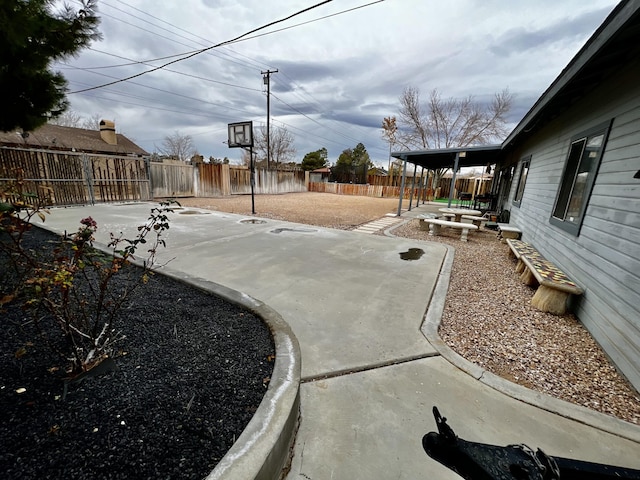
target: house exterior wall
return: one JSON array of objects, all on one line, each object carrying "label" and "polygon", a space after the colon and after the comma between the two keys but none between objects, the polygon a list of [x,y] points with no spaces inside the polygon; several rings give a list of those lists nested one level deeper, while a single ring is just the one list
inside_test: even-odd
[{"label": "house exterior wall", "polygon": [[[616,74],[590,94],[532,136],[509,155],[508,161],[518,161],[506,208],[511,210],[511,221],[523,230],[523,239],[531,243],[544,255],[556,263],[584,289],[585,293],[574,301],[573,311],[636,389],[640,390],[640,179],[633,178],[640,168],[640,66],[636,64]],[[600,124],[612,120],[612,126],[579,235],[574,236],[551,224],[550,220],[572,137]],[[523,197],[519,207],[513,203],[521,162],[530,155],[531,161]]]}]

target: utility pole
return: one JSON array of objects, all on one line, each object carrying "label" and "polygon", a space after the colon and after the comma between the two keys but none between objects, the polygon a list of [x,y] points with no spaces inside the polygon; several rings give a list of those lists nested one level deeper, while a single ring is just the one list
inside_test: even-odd
[{"label": "utility pole", "polygon": [[271,155],[270,146],[270,75],[273,73],[278,73],[278,69],[272,71],[268,70],[260,73],[264,75],[263,80],[264,83],[267,87],[267,135],[266,139],[267,151],[267,169],[270,170],[270,159]]}]

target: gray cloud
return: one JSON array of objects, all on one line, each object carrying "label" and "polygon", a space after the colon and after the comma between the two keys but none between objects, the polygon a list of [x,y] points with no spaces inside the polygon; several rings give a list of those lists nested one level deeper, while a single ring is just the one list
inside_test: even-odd
[{"label": "gray cloud", "polygon": [[514,28],[507,31],[495,39],[489,50],[499,56],[507,56],[524,53],[528,51],[541,49],[547,46],[561,42],[575,41],[575,39],[590,35],[612,9],[604,8],[586,12],[578,16],[562,18],[541,29],[533,30],[523,27]]},{"label": "gray cloud", "polygon": [[[257,126],[266,123],[266,99],[261,71],[279,69],[272,77],[271,117],[274,125],[289,129],[294,135],[299,156],[325,146],[329,151],[329,158],[335,161],[342,150],[362,142],[374,159],[386,165],[388,146],[381,138],[381,119],[398,114],[400,93],[409,85],[420,88],[425,97],[435,87],[445,96],[488,98],[508,86],[516,98],[509,120],[515,125],[615,4],[615,0],[595,0],[596,8],[577,0],[527,2],[526,7],[513,3],[508,11],[497,1],[448,4],[395,0],[213,50],[127,82],[69,97],[73,108],[86,117],[97,113],[116,122],[117,129],[138,140],[142,147],[152,152],[165,136],[177,130],[192,136],[197,149],[206,156],[240,158],[240,151],[226,148],[227,123],[250,120]],[[93,48],[136,60],[147,60],[190,51],[228,39],[301,8],[298,1],[267,2],[252,0],[240,3],[231,0],[167,2],[138,1],[136,7],[153,15],[153,19],[134,9],[132,17],[101,3],[103,40]],[[73,90],[96,85],[144,71],[149,67],[135,65],[89,71],[79,69],[117,65],[128,61],[86,49],[78,58],[68,60],[77,70],[60,65]],[[342,0],[280,26],[286,27],[363,4],[358,0]],[[531,15],[547,19],[545,27],[532,28]],[[527,8],[528,18],[518,10]]]}]

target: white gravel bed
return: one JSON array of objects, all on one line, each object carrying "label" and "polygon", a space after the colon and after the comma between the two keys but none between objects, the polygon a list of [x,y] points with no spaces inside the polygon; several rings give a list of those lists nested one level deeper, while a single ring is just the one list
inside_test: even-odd
[{"label": "white gravel bed", "polygon": [[455,252],[450,283],[439,332],[442,340],[466,359],[501,377],[532,389],[636,424],[640,424],[640,394],[620,375],[594,339],[573,314],[558,316],[541,312],[529,305],[535,290],[522,284],[515,272],[515,259],[509,256],[508,246],[499,242],[494,231],[483,229],[470,235],[467,243],[461,242],[459,230],[442,229],[442,236],[429,237],[428,232],[420,230],[417,219],[393,230],[394,235],[418,240],[439,242],[455,247]]}]

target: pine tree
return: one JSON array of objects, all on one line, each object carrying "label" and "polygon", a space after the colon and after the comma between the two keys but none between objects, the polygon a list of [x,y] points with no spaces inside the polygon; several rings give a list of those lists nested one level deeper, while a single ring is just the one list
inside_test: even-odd
[{"label": "pine tree", "polygon": [[0,86],[4,99],[0,114],[0,131],[8,131],[19,128],[25,131],[32,130],[45,123],[49,116],[56,118],[67,108],[66,91],[67,83],[62,74],[51,70],[51,62],[76,55],[92,41],[100,38],[97,28],[98,24],[96,0],[82,1],[82,7],[77,11],[66,5],[56,12],[54,0],[1,0],[0,5]]}]

